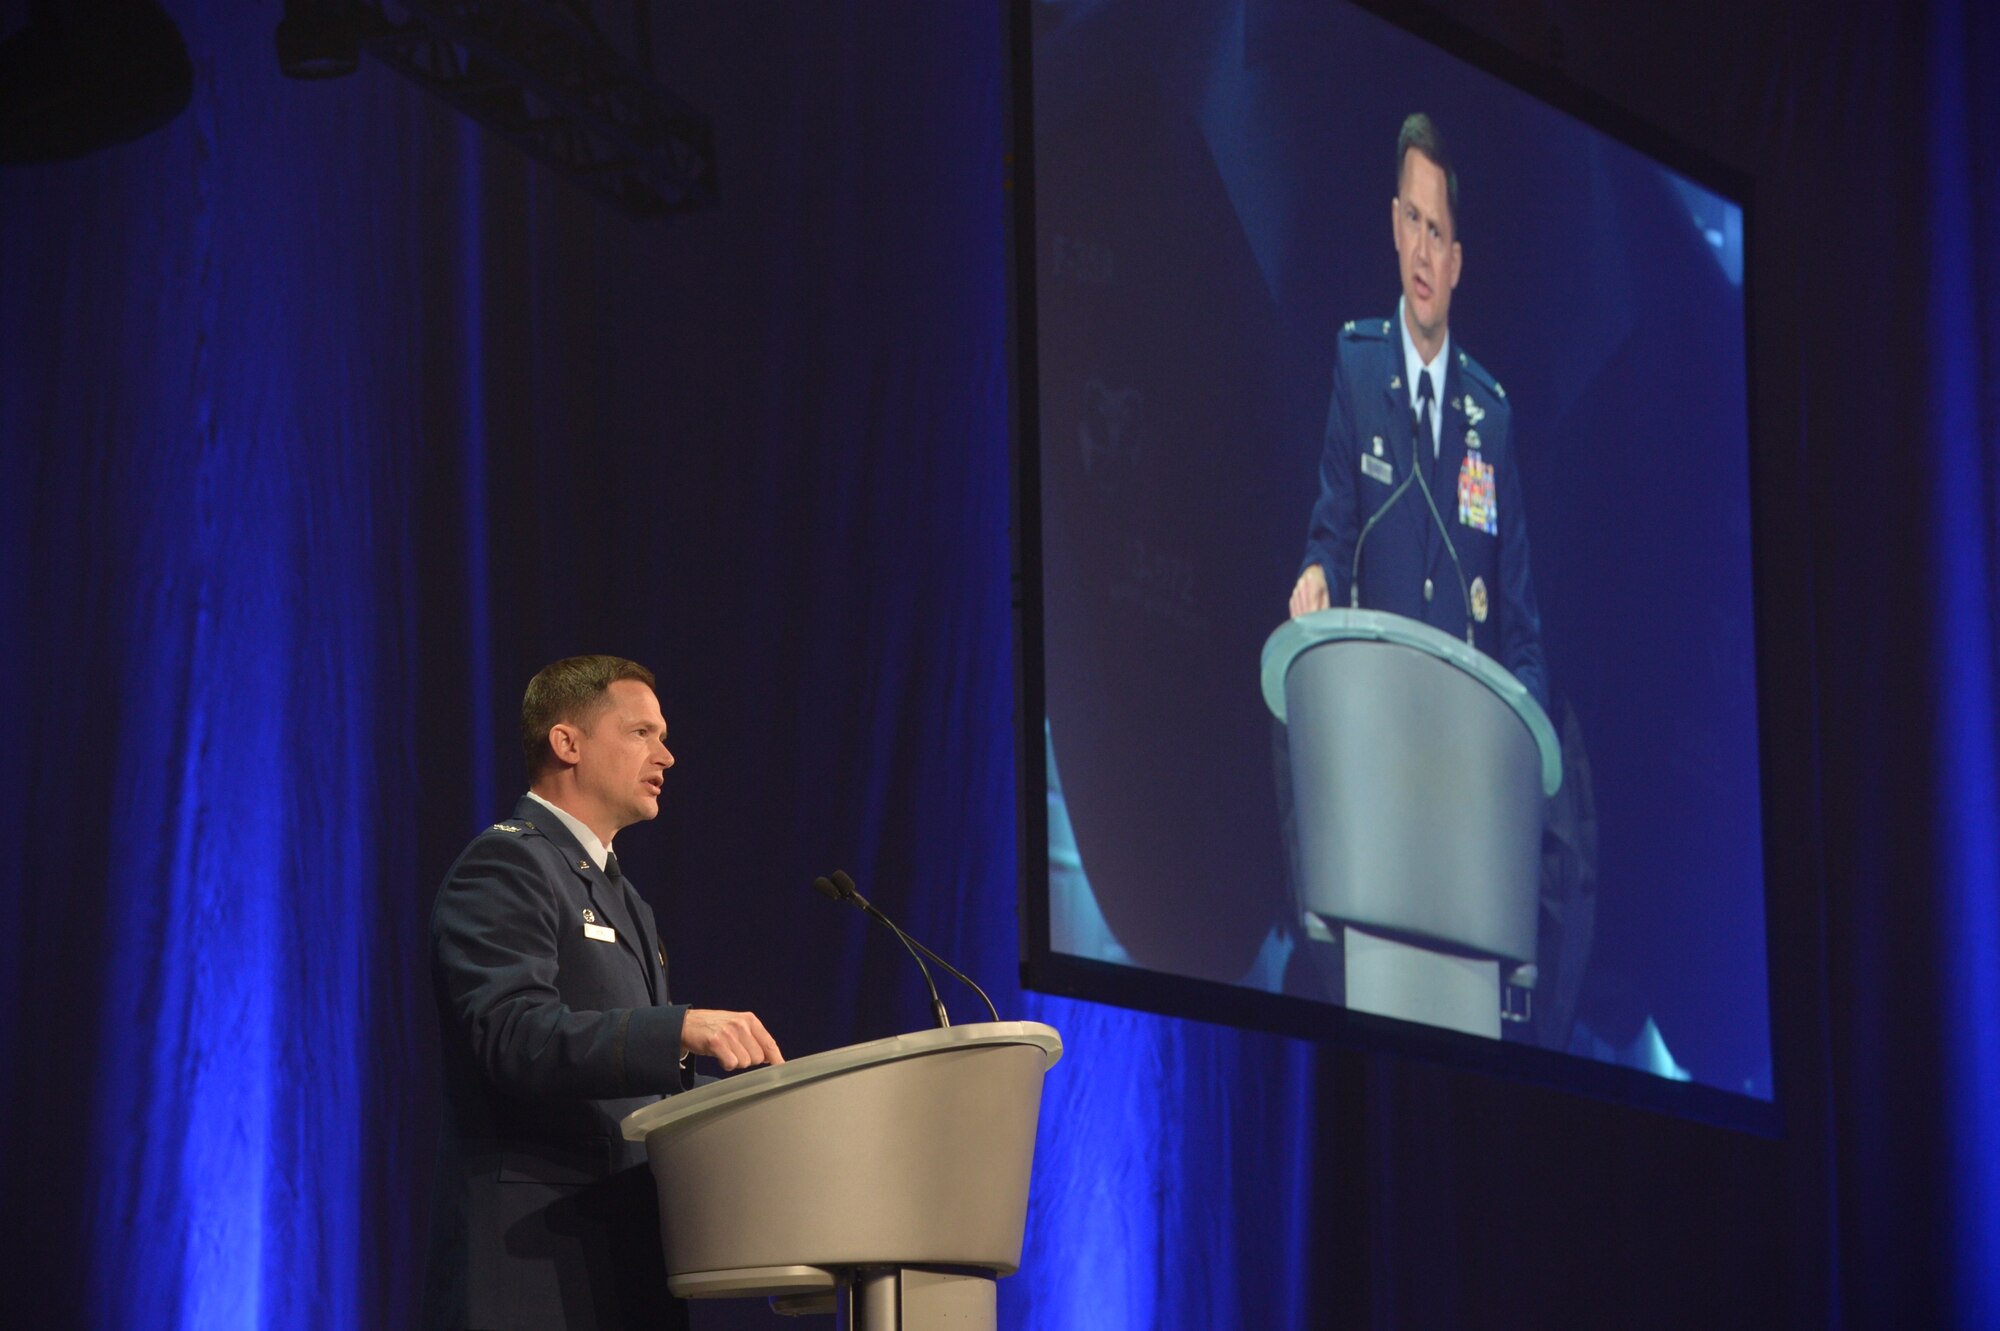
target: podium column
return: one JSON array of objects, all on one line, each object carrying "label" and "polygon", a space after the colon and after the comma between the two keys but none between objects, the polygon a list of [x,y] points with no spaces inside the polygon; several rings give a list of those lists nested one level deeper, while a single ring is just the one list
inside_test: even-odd
[{"label": "podium column", "polygon": [[835,1300],[836,1331],[994,1331],[997,1325],[996,1282],[991,1272],[904,1267],[900,1268],[863,1268],[852,1273]]}]

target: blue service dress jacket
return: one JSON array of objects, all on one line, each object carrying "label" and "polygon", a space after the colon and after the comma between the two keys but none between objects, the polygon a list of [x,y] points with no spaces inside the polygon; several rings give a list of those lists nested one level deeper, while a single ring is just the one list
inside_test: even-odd
[{"label": "blue service dress jacket", "polygon": [[666,1289],[654,1189],[642,1145],[623,1140],[618,1123],[629,1113],[693,1083],[681,1066],[680,1035],[686,1009],[669,1001],[666,961],[651,909],[622,877],[615,882],[593,864],[566,827],[542,805],[524,796],[512,816],[472,839],[436,896],[430,927],[433,985],[442,1038],[446,1105],[433,1221],[427,1320],[432,1327],[488,1331],[685,1326],[685,1309]]},{"label": "blue service dress jacket", "polygon": [[1505,666],[1547,708],[1548,690],[1539,616],[1530,569],[1528,530],[1510,405],[1503,389],[1473,357],[1453,348],[1446,369],[1438,450],[1417,439],[1401,335],[1390,318],[1348,322],[1338,336],[1334,380],[1321,457],[1320,484],[1300,571],[1316,563],[1323,569],[1333,607],[1347,607],[1358,582],[1359,607],[1405,615],[1462,640],[1470,623],[1473,645]]}]

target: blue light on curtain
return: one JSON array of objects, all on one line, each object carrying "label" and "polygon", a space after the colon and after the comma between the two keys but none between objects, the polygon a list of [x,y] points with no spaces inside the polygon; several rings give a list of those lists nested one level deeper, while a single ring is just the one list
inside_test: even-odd
[{"label": "blue light on curtain", "polygon": [[1001,1288],[1007,1325],[1109,1331],[1220,1327],[1301,1328],[1317,1324],[1306,1298],[1316,1122],[1312,1086],[1313,1049],[1299,1042],[1046,996],[1029,995],[1024,1013],[1063,1032],[1067,1067],[1059,1063],[1046,1082],[1026,1245],[1032,1263]]},{"label": "blue light on curtain", "polygon": [[209,13],[181,19],[198,67],[193,107],[152,138],[43,173],[38,188],[10,198],[10,230],[68,273],[66,305],[7,304],[11,327],[48,330],[11,346],[8,384],[63,397],[58,434],[8,441],[10,448],[80,450],[93,460],[85,487],[39,496],[61,514],[104,512],[105,541],[72,548],[34,570],[61,598],[103,592],[114,611],[57,646],[51,660],[115,660],[115,688],[72,733],[103,733],[102,791],[70,788],[37,809],[37,821],[109,843],[97,954],[75,959],[101,991],[95,1028],[74,1034],[95,1047],[98,1093],[78,1124],[91,1276],[75,1311],[100,1328],[306,1328],[375,1325],[380,1255],[369,1241],[379,1104],[382,939],[378,916],[387,780],[395,775],[382,724],[402,601],[403,487],[371,436],[409,413],[393,328],[369,313],[371,301],[409,273],[376,193],[351,189],[396,138],[394,107],[369,109],[359,87],[303,98],[276,74],[264,14],[243,22]]},{"label": "blue light on curtain", "polygon": [[1931,455],[1932,563],[1938,577],[1934,611],[1935,707],[1940,983],[1944,1031],[1947,1130],[1953,1159],[1951,1227],[1954,1308],[1962,1326],[2000,1326],[2000,1081],[2000,1048],[1992,1019],[2000,1010],[2000,696],[2000,623],[1994,607],[2000,547],[1993,516],[2000,503],[2000,430],[1991,414],[1995,340],[2000,340],[2000,298],[1977,277],[1996,240],[1991,187],[1975,188],[1974,167],[1990,160],[1993,102],[1971,79],[1991,42],[1972,6],[1940,3],[1931,9],[1928,245],[1934,369]]}]

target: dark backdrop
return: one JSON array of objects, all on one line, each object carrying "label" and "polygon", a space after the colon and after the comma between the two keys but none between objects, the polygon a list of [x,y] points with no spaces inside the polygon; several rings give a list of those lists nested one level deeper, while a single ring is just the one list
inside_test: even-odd
[{"label": "dark backdrop", "polygon": [[[0,676],[15,736],[0,1015],[9,1316],[31,1326],[370,1327],[406,1324],[418,1275],[436,1097],[420,938],[430,892],[458,846],[516,793],[509,715],[531,670],[572,650],[618,650],[656,666],[679,757],[663,816],[620,848],[663,920],[681,995],[757,1008],[795,1053],[920,1025],[921,1004],[896,954],[802,886],[837,863],[921,934],[989,979],[1006,1012],[1056,1023],[1070,1047],[1049,1080],[1025,1272],[1001,1286],[1011,1326],[1990,1324],[2000,1318],[2000,1078],[1995,1069],[2000,927],[1995,848],[1996,345],[1994,21],[1970,4],[1616,7],[1494,0],[1452,7],[1471,26],[1753,175],[1753,394],[1760,595],[1789,604],[1762,668],[1774,763],[1776,1048],[1788,1135],[1773,1142],[1438,1070],[1015,992],[1000,23],[985,5],[677,6],[655,15],[663,79],[717,117],[724,205],[662,226],[613,217],[376,67],[323,87],[284,83],[269,52],[275,5],[173,3],[196,65],[194,105],[160,133],[65,166],[0,168]],[[769,1325],[755,1305],[703,1312],[707,1325]]]}]

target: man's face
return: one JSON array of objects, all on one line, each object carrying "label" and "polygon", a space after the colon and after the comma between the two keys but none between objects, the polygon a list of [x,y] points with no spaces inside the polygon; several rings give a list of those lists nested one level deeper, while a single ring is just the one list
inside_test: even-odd
[{"label": "man's face", "polygon": [[1436,345],[1446,334],[1451,297],[1459,279],[1462,254],[1455,237],[1455,220],[1450,216],[1447,180],[1444,171],[1420,151],[1412,149],[1405,153],[1397,198],[1394,202],[1394,235],[1406,312],[1414,340]]},{"label": "man's face", "polygon": [[617,680],[607,688],[605,703],[580,727],[570,725],[576,758],[574,773],[579,791],[603,821],[615,829],[657,817],[665,770],[674,765],[675,759],[666,746],[667,726],[653,690],[636,680]]}]

